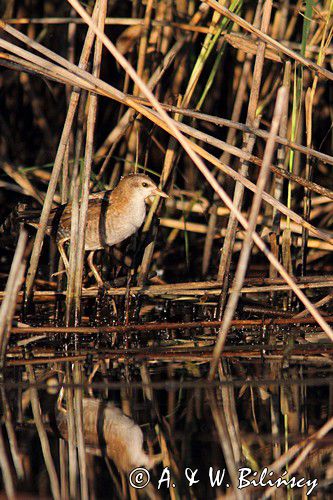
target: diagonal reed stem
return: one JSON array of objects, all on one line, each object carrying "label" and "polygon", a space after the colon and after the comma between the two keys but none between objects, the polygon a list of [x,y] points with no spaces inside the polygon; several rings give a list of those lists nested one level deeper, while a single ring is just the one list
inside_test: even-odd
[{"label": "diagonal reed stem", "polygon": [[252,234],[255,230],[257,223],[257,219],[261,205],[263,191],[266,184],[269,172],[269,166],[272,160],[275,146],[275,137],[279,131],[280,122],[286,99],[288,98],[285,87],[281,87],[278,93],[270,132],[270,136],[267,142],[264,155],[262,168],[259,175],[257,183],[257,190],[254,196],[249,218],[248,226],[233,283],[233,290],[229,297],[224,313],[222,326],[219,331],[218,338],[215,346],[209,374],[209,381],[214,378],[217,367],[235,311],[237,307],[241,289],[243,285],[251,252],[253,242],[252,239]]},{"label": "diagonal reed stem", "polygon": [[[179,131],[177,126],[172,121],[162,108],[156,99],[146,87],[142,81],[140,81],[140,86],[134,70],[115,48],[108,38],[99,30],[77,1],[71,0],[71,5],[75,4],[75,8],[99,37],[107,47],[116,57],[118,61],[129,73],[131,77],[137,81],[143,94],[149,99],[158,111],[162,118],[157,121],[158,125],[171,132],[177,138],[198,168],[212,187],[218,194],[231,211],[236,214],[239,221],[244,228],[247,229],[247,222],[238,209],[233,204],[230,198],[221,187],[203,162],[197,155],[195,151],[196,145],[187,140]],[[328,336],[333,340],[333,332],[329,326],[304,294],[298,287],[293,279],[285,270],[270,251],[255,231],[252,235],[256,244],[260,249],[273,264],[281,275],[322,327]],[[126,98],[125,102],[146,116],[151,116],[146,109],[137,105],[133,99]],[[99,81],[100,86],[109,90],[110,87],[103,82]],[[114,98],[119,99],[120,91],[114,91]],[[18,32],[18,36],[26,42],[26,37]],[[2,22],[1,26],[8,31],[9,27]],[[77,74],[82,73],[80,69],[75,67]],[[71,65],[66,61],[64,63],[67,67]],[[88,79],[94,79],[90,74]],[[34,46],[39,45],[34,42]],[[203,156],[207,156],[206,151]],[[85,77],[88,78],[85,73]]]},{"label": "diagonal reed stem", "polygon": [[[29,266],[26,282],[26,292],[28,300],[31,297],[33,285],[37,270],[39,258],[41,252],[49,214],[52,207],[53,199],[62,165],[63,160],[69,137],[78,103],[80,94],[80,89],[74,88],[72,92],[68,109],[56,156],[46,196],[44,202],[39,224]],[[83,69],[87,67],[89,57],[94,37],[93,31],[89,28],[87,34],[85,41],[79,63],[79,67]],[[98,13],[94,12],[93,16],[96,17]]]}]

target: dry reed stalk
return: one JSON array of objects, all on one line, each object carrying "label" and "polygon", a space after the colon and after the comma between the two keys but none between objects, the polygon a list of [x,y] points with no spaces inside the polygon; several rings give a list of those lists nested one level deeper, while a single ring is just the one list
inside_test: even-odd
[{"label": "dry reed stalk", "polygon": [[[247,54],[245,61],[242,68],[242,73],[237,87],[237,91],[232,112],[231,119],[232,122],[238,122],[240,118],[242,109],[246,96],[246,91],[248,78],[251,68],[252,61],[253,59],[252,54]],[[262,6],[262,1],[259,1],[256,8],[253,24],[255,27],[259,27],[260,23],[260,19]],[[235,140],[236,136],[236,129],[230,128],[227,135],[226,142],[229,144],[234,145]],[[224,163],[229,163],[230,159],[230,154],[225,151],[221,157],[221,161]],[[254,129],[254,133],[255,133],[257,129]]]},{"label": "dry reed stalk", "polygon": [[27,178],[25,174],[19,172],[11,165],[7,162],[1,162],[1,167],[7,175],[13,179],[22,189],[26,194],[32,197],[37,200],[41,204],[43,204],[43,196],[31,183]]},{"label": "dry reed stalk", "polygon": [[[87,216],[89,197],[89,189],[93,156],[93,150],[94,138],[97,110],[97,94],[90,94],[89,99],[89,105],[87,123],[87,132],[84,168],[82,174],[83,176],[80,206],[77,248],[77,252],[74,257],[76,259],[75,276],[75,321],[78,322],[80,317],[81,301],[82,280],[84,264],[84,255],[85,235]],[[96,38],[93,65],[93,75],[99,79],[102,51],[102,44],[100,40]],[[101,0],[98,4],[99,8],[98,25],[99,29],[103,32],[107,6],[106,0]]]},{"label": "dry reed stalk", "polygon": [[60,476],[60,480],[61,496],[62,500],[69,500],[68,477],[67,478],[68,472],[67,447],[67,442],[59,437],[59,456]]},{"label": "dry reed stalk", "polygon": [[[210,209],[210,215],[207,228],[205,228],[206,235],[203,254],[202,263],[202,267],[201,272],[204,277],[207,273],[209,268],[214,239],[216,235],[217,211],[216,204]],[[187,228],[188,230],[188,223]]]},{"label": "dry reed stalk", "polygon": [[231,442],[230,430],[227,425],[224,412],[217,402],[215,393],[209,389],[208,392],[210,406],[216,430],[218,434],[225,461],[233,487],[234,497],[239,500],[247,500],[249,497],[238,489],[238,475],[237,473],[238,469]]},{"label": "dry reed stalk", "polygon": [[[187,142],[188,146],[192,147],[193,152],[198,153],[201,157],[206,159],[216,166],[222,171],[228,174],[229,176],[238,181],[252,191],[256,193],[256,188],[254,184],[245,177],[228,166],[223,164],[214,156],[193,142]],[[275,199],[270,195],[264,191],[263,195],[263,199],[272,205],[278,207],[279,210],[286,215],[290,216],[290,218],[304,227],[309,228],[309,231],[328,242],[333,242],[332,238],[323,232],[315,228],[300,216]],[[146,114],[147,118],[154,116],[157,124],[162,128],[170,133],[174,133],[164,123],[159,120],[156,113],[152,110],[149,114],[142,110],[142,114]],[[186,125],[179,123],[179,129],[184,131],[186,128],[186,132],[190,128]],[[195,131],[191,134],[195,137],[201,136],[201,132]],[[220,142],[218,139],[214,139],[214,145]],[[250,155],[251,162],[254,158]],[[206,134],[206,142],[210,142],[207,138]],[[246,159],[249,156],[245,152]],[[209,171],[205,169],[208,175]],[[244,153],[241,154],[244,158]],[[224,203],[228,206],[227,202]],[[223,189],[218,185],[220,189]]]},{"label": "dry reed stalk", "polygon": [[63,204],[67,203],[68,199],[68,194],[69,162],[69,157],[70,143],[70,139],[67,144],[65,152],[63,161],[63,165],[61,174],[61,184],[60,188],[61,196],[61,204]]},{"label": "dry reed stalk", "polygon": [[[114,146],[120,139],[127,129],[131,121],[135,115],[133,110],[129,109],[126,112],[120,120],[116,127],[109,133],[103,144],[96,153],[95,158],[103,157],[106,155],[107,151],[111,145]],[[153,90],[164,74],[184,45],[188,41],[188,37],[183,37],[176,42],[166,55],[161,63],[150,78],[147,84],[149,89]],[[202,16],[202,12],[199,11],[193,15],[191,22],[194,25],[198,23]],[[99,180],[105,168],[104,163],[98,176]]]},{"label": "dry reed stalk", "polygon": [[[314,99],[319,79],[316,74],[311,85],[307,90],[305,98],[306,130],[306,135],[307,147],[312,146],[313,136],[313,111]],[[317,60],[319,66],[323,65],[325,58],[326,50],[332,40],[333,32],[332,27],[329,34],[328,29],[330,18],[330,14],[328,14],[325,22],[321,40],[320,49]],[[302,235],[302,253],[301,257],[302,261],[302,274],[306,274],[307,261],[308,231],[303,228]],[[311,205],[311,191],[307,188],[304,189],[303,208],[304,217],[307,221],[310,217]],[[313,165],[310,157],[307,154],[305,173],[306,180],[311,179],[312,175]]]},{"label": "dry reed stalk", "polygon": [[[221,297],[221,313],[223,312],[224,306],[225,295],[228,285],[228,279],[230,271],[232,252],[235,241],[238,224],[237,218],[232,214],[230,214],[226,231],[226,235],[222,247],[218,271],[217,275],[217,279],[223,281],[223,295]],[[251,156],[255,143],[255,135],[247,136],[247,141],[245,141],[243,149],[244,156],[238,171],[238,175],[239,179],[246,179],[247,177],[249,164],[245,156]],[[245,188],[244,184],[237,179],[234,190],[233,202],[238,209],[241,211]],[[259,126],[259,119],[256,120],[255,127]]]},{"label": "dry reed stalk", "polygon": [[24,254],[26,250],[28,235],[25,230],[21,230],[11,267],[0,310],[0,378],[3,378],[3,370],[5,366],[6,358],[6,351],[10,337],[10,332],[12,320],[14,315],[19,291],[22,285],[26,264],[24,257]]},{"label": "dry reed stalk", "polygon": [[67,385],[66,392],[67,426],[68,432],[68,448],[69,470],[69,495],[71,499],[76,498],[77,492],[78,462],[77,455],[77,444],[75,423],[74,412],[75,414],[74,407],[73,382],[71,364],[70,366],[71,360],[65,363],[66,380]]},{"label": "dry reed stalk", "polygon": [[[172,172],[174,166],[176,147],[176,140],[172,136],[169,141],[161,174],[159,187],[163,190]],[[149,272],[150,265],[152,260],[155,247],[155,239],[154,237],[145,249],[138,278],[138,285],[142,286],[147,279]],[[155,198],[144,223],[143,233],[147,233],[150,228],[153,218],[153,217],[161,203],[161,199]],[[182,98],[179,95],[177,104],[179,104]],[[179,116],[175,114],[175,120],[179,121]],[[156,237],[156,227],[153,235]]]},{"label": "dry reed stalk", "polygon": [[[61,196],[61,203],[63,204],[67,203],[69,194],[69,176],[70,168],[69,161],[70,153],[73,149],[73,145],[74,139],[72,131],[68,140],[66,149],[63,160],[63,164],[61,174],[60,190]],[[68,41],[68,58],[71,63],[75,64],[75,45],[77,29],[75,24],[72,23],[68,25],[67,35]],[[68,85],[66,85],[66,103],[68,107],[70,101],[71,91],[71,87]],[[64,267],[64,263],[61,261],[58,265],[58,271],[62,271]],[[58,279],[59,286],[63,285],[62,284],[62,275]],[[70,15],[73,16],[73,10]]]},{"label": "dry reed stalk", "polygon": [[[131,287],[131,294],[138,294],[151,297],[164,295],[171,299],[183,295],[187,297],[191,297],[210,295],[220,295],[221,291],[221,282],[215,282],[206,281],[204,282],[193,282],[179,283],[164,285],[147,285],[144,287]],[[333,287],[333,278],[322,276],[315,276],[313,281],[310,280],[305,282],[301,280],[295,279],[299,289],[304,290],[312,290]],[[249,286],[245,286],[241,289],[241,293],[264,293],[290,290],[292,288],[287,284],[269,284],[271,285]],[[47,302],[58,297],[63,297],[66,292],[51,291],[36,291],[35,294],[36,301]],[[108,296],[121,296],[126,294],[127,287],[120,287],[105,291]],[[95,288],[83,290],[82,297],[86,298],[97,297],[99,291]],[[283,283],[282,279],[273,279],[267,278],[266,283]],[[4,292],[0,292],[0,301],[4,296]],[[23,298],[23,293],[19,292],[18,298]],[[231,286],[229,292],[233,291]]]},{"label": "dry reed stalk", "polygon": [[[41,356],[27,360],[23,359],[23,355],[19,356],[17,360],[13,358],[8,362],[8,366],[27,366],[69,362],[73,363],[78,361],[84,362],[88,356],[92,358],[94,362],[114,362],[123,364],[127,367],[129,363],[139,363],[145,361],[154,365],[158,362],[172,362],[179,363],[190,362],[209,363],[212,355],[212,349],[205,347],[197,347],[193,349],[177,349],[161,352],[157,350],[152,352],[151,349],[147,352],[141,349],[136,350],[128,349],[102,353],[95,351],[86,351],[79,355],[70,353],[66,355],[60,355],[56,352],[50,351]],[[246,363],[250,360],[256,360],[261,363],[263,358],[268,362],[280,362],[286,359],[285,348],[281,349],[274,348],[268,345],[262,345],[261,349],[248,351],[244,351],[240,350],[236,352],[225,350],[224,355],[225,358],[244,360]],[[319,366],[333,365],[330,358],[332,352],[326,348],[327,356],[323,356],[322,347],[312,347],[311,345],[309,349],[293,349],[292,354],[288,353],[288,360],[292,363],[303,363],[311,366],[315,364]],[[267,353],[272,350],[272,354]]]},{"label": "dry reed stalk", "polygon": [[[68,278],[67,303],[66,313],[67,317],[67,324],[77,324],[80,319],[82,279],[84,258],[84,242],[89,193],[90,176],[93,153],[93,140],[97,108],[97,98],[96,94],[90,94],[88,114],[86,146],[81,198],[79,205],[79,192],[80,186],[78,168],[74,169],[71,232],[70,261],[70,274]],[[81,390],[74,390],[74,407],[71,394],[67,393],[68,399],[68,412],[74,410],[75,420],[68,414],[68,427],[70,436],[69,443],[70,482],[71,498],[76,490],[77,461],[76,454],[78,453],[81,493],[81,499],[89,499],[89,494],[84,439],[83,435],[82,394]],[[93,69],[94,76],[99,77],[102,46],[100,42],[96,39],[95,46]],[[95,11],[98,17],[98,26],[103,30],[106,11],[106,0],[95,3]],[[74,384],[80,379],[80,369],[75,363],[74,368]],[[68,366],[68,375],[71,370]],[[75,160],[78,161],[78,153]]]},{"label": "dry reed stalk", "polygon": [[[84,20],[80,18],[67,17],[46,17],[40,18],[36,17],[30,18],[8,18],[4,17],[5,22],[12,25],[39,24],[51,25],[64,24],[85,24]],[[154,27],[173,27],[182,30],[205,34],[211,31],[211,27],[199,26],[195,26],[190,23],[185,23],[155,19],[151,19],[151,25]],[[106,25],[123,26],[145,26],[145,18],[128,18],[106,17],[105,22]]]},{"label": "dry reed stalk", "polygon": [[71,225],[71,242],[69,252],[69,274],[67,278],[66,305],[66,324],[75,323],[76,319],[75,300],[75,283],[78,247],[79,215],[79,200],[81,187],[80,168],[80,160],[82,153],[83,144],[85,132],[84,131],[85,112],[86,104],[86,93],[84,90],[81,94],[78,106],[77,121],[74,154],[75,154],[69,191],[72,204]]},{"label": "dry reed stalk", "polygon": [[16,184],[14,184],[0,180],[0,188],[6,189],[8,191],[12,191],[17,193],[24,194],[29,196],[31,194],[23,188],[20,187]]},{"label": "dry reed stalk", "polygon": [[82,386],[82,381],[81,364],[77,363],[74,363],[73,376],[73,381],[75,386],[74,393],[74,412],[76,436],[76,440],[78,453],[80,478],[81,494],[82,500],[89,500],[89,493],[87,472],[86,455],[85,444],[83,430],[83,417],[82,394],[82,389],[79,387]]},{"label": "dry reed stalk", "polygon": [[[155,240],[157,233],[157,227],[153,228],[152,240],[145,248],[139,272],[138,281],[138,285],[143,285],[147,278],[148,277],[150,265],[152,260],[155,246]],[[146,9],[145,19],[144,36],[140,44],[139,51],[138,68],[137,72],[139,76],[143,76],[143,65],[141,60],[141,68],[140,65],[140,52],[143,62],[146,55],[149,25],[151,22],[151,14],[152,4],[148,2]],[[162,190],[170,174],[172,167],[171,168],[174,150],[170,147],[171,143],[174,138],[169,139],[169,145],[165,157],[165,159],[160,178],[160,184],[159,186]],[[160,203],[160,199],[155,198],[144,223],[143,233],[147,233],[150,227],[154,215]],[[133,95],[139,94],[137,86],[134,86]],[[148,87],[152,89],[151,78],[148,83]],[[179,51],[183,44],[178,43]]]},{"label": "dry reed stalk", "polygon": [[230,437],[231,444],[235,461],[236,469],[239,469],[241,463],[242,453],[242,442],[240,432],[240,428],[235,399],[235,390],[233,386],[226,384],[228,383],[222,384],[233,378],[229,375],[228,362],[222,361],[219,371],[219,379],[222,383],[221,391],[221,395],[225,417]]},{"label": "dry reed stalk", "polygon": [[[247,83],[253,58],[251,54],[247,54],[243,65],[242,70],[237,87],[237,92],[235,97],[231,119],[232,122],[239,121],[243,105],[246,95]],[[216,216],[211,214],[209,222],[209,226],[210,230],[207,234],[204,251],[202,271],[206,271],[211,254],[212,247],[211,234],[215,226]],[[227,134],[226,143],[234,146],[236,135],[236,128],[230,127]],[[260,0],[257,5],[254,17],[253,24],[257,27],[259,27],[260,15],[261,15],[262,3]],[[221,253],[218,274],[218,279],[223,279],[223,270],[227,268],[227,263]],[[226,150],[225,150],[220,158],[222,163],[229,164],[231,157],[231,152]],[[225,299],[222,294],[220,302],[220,310],[223,310],[223,303]],[[223,177],[223,173],[219,171],[218,180],[221,184]],[[227,283],[225,283],[224,290],[227,286]]]},{"label": "dry reed stalk", "polygon": [[9,500],[13,500],[17,499],[14,484],[14,479],[11,468],[7,453],[3,435],[2,428],[0,428],[0,466],[2,473],[2,477],[5,491],[6,495]]},{"label": "dry reed stalk", "polygon": [[[255,61],[253,72],[253,79],[252,83],[247,115],[246,124],[253,127],[255,118],[257,115],[257,111],[263,71],[265,54],[266,46],[265,42],[259,40]],[[271,0],[265,0],[262,16],[260,29],[263,34],[267,34],[270,22],[272,8],[272,4]],[[255,125],[254,128],[256,129],[259,127]]]},{"label": "dry reed stalk", "polygon": [[[285,139],[287,135],[288,121],[288,99],[286,99],[285,104],[285,108],[282,115],[281,119],[280,130],[280,136]],[[285,146],[279,144],[277,154],[278,168],[286,173],[287,171],[285,168],[285,161],[286,155]],[[291,74],[291,64],[288,60],[285,65],[283,85],[286,89],[288,97],[290,90]],[[274,197],[280,201],[282,201],[283,187],[283,180],[282,176],[275,178],[274,183]],[[280,230],[280,214],[274,206],[272,214],[272,231],[279,234]]]},{"label": "dry reed stalk", "polygon": [[15,468],[16,474],[19,480],[24,480],[24,471],[22,457],[20,453],[16,436],[13,421],[12,413],[7,397],[6,392],[4,387],[2,385],[1,390],[1,397],[3,417],[7,433],[10,450],[13,462]]},{"label": "dry reed stalk", "polygon": [[[5,22],[11,25],[41,24],[46,25],[59,25],[61,24],[76,25],[85,24],[84,20],[78,17],[33,17],[7,18],[5,15],[3,18]],[[210,26],[194,26],[191,24],[159,19],[152,19],[150,24],[154,27],[173,27],[182,30],[195,32],[204,34],[209,33],[215,34],[215,30]],[[106,17],[105,22],[106,25],[122,26],[144,26],[145,18]],[[300,43],[294,41],[289,42],[293,29],[288,29],[289,33],[285,38],[281,37],[281,41],[287,46],[293,48],[300,48]],[[320,50],[317,45],[311,44],[306,47],[307,52],[317,52]],[[293,18],[297,18],[297,13],[304,12],[305,8],[301,6],[293,6],[296,14]],[[322,17],[330,13],[324,10],[317,16],[322,21]],[[242,37],[246,40],[245,36],[238,33],[229,33],[238,38]],[[316,19],[316,13],[314,13],[312,18]],[[225,35],[225,31],[222,31],[221,35]],[[329,55],[332,51],[328,50]]]},{"label": "dry reed stalk", "polygon": [[[33,290],[33,285],[37,270],[39,258],[41,252],[49,214],[52,207],[53,200],[63,160],[76,110],[80,93],[79,89],[73,89],[67,113],[56,156],[52,172],[43,206],[42,212],[30,261],[26,282],[26,289],[27,297],[30,298]],[[92,30],[88,29],[86,39],[82,51],[79,66],[84,69],[87,65],[94,37]],[[93,17],[98,16],[95,11]]]},{"label": "dry reed stalk", "polygon": [[[144,21],[144,24],[140,30],[140,39],[138,48],[137,67],[136,72],[141,79],[146,82],[147,78],[147,68],[145,71],[145,64],[149,39],[149,34],[151,26],[151,20],[153,8],[153,0],[148,0],[146,5]],[[132,170],[132,166],[134,163],[136,172],[138,160],[137,156],[139,151],[139,142],[140,126],[138,120],[133,120],[129,135],[127,142],[125,161],[124,172],[125,174]],[[133,91],[133,95],[140,95],[140,91],[136,83],[134,83]],[[127,73],[125,79],[125,84],[129,85],[130,78]]]},{"label": "dry reed stalk", "polygon": [[50,485],[53,497],[56,500],[60,500],[61,498],[59,483],[51,452],[49,440],[43,423],[37,389],[34,387],[36,383],[35,375],[32,366],[28,365],[26,368],[30,384],[30,393],[31,403],[34,420],[40,440],[44,459],[50,481]]},{"label": "dry reed stalk", "polygon": [[[230,214],[227,228],[227,232],[222,249],[218,273],[218,278],[224,282],[223,291],[221,295],[219,316],[224,312],[226,296],[226,292],[230,270],[232,251],[235,240],[238,223],[237,219],[234,214]],[[265,43],[259,42],[258,46],[253,73],[253,79],[247,113],[246,124],[257,130],[259,127],[259,118],[256,117],[264,62],[265,48]],[[268,29],[271,14],[272,4],[272,0],[265,0],[261,22],[261,29],[265,34]],[[244,191],[244,186],[236,182],[233,199],[234,204],[240,211],[243,203]],[[247,143],[245,147],[247,151],[251,154],[255,143],[255,136],[246,136],[245,142]],[[247,177],[249,164],[245,161],[241,161],[239,172],[240,175]]]},{"label": "dry reed stalk", "polygon": [[[327,304],[333,300],[333,294],[330,293],[315,303],[315,306],[318,308],[322,307],[322,306]],[[303,318],[307,316],[308,312],[307,310],[304,310],[292,317],[295,319]]]},{"label": "dry reed stalk", "polygon": [[[317,184],[306,178],[301,177],[286,170],[275,166],[271,164],[270,168],[272,172],[278,176],[289,180],[296,183],[311,192],[312,191],[326,197],[332,199],[333,192],[329,189]],[[304,217],[304,221],[308,221],[308,217]]]},{"label": "dry reed stalk", "polygon": [[[210,135],[202,132],[190,126],[180,123],[179,123],[178,128],[187,135],[201,140],[205,143],[209,144],[219,149],[221,149],[247,162],[251,162],[258,166],[262,166],[262,160],[252,154],[252,147],[248,146],[247,148],[243,149],[230,145],[225,142]],[[270,170],[278,176],[286,178],[313,191],[333,199],[333,191],[325,187],[319,185],[309,180],[287,171],[285,169],[270,165]],[[219,165],[222,171],[225,164],[221,161]],[[240,180],[245,176],[240,170]],[[252,127],[251,128],[251,135],[256,135],[252,130],[256,129]],[[251,141],[255,141],[253,137]],[[197,152],[201,152],[199,148]],[[248,143],[252,146],[253,143]]]},{"label": "dry reed stalk", "polygon": [[[333,426],[333,418],[331,417],[320,429],[307,438],[288,449],[285,453],[269,466],[268,470],[278,473],[280,470],[288,464],[288,474],[291,475],[297,471],[308,455],[326,434],[332,430]],[[276,493],[276,489],[274,487],[270,487],[265,490],[264,498],[269,498]],[[297,453],[298,455],[294,462],[290,464],[290,462]]]},{"label": "dry reed stalk", "polygon": [[[81,200],[79,205],[80,178],[78,165],[83,137],[83,126],[79,130],[80,134],[77,141],[75,162],[73,171],[72,190],[72,197],[71,241],[69,258],[70,270],[66,298],[66,324],[77,324],[80,317],[81,294],[84,253],[84,238],[86,223],[85,219],[88,205],[90,175],[93,152],[93,138],[97,104],[97,96],[91,94],[89,104],[85,160],[83,176]],[[68,408],[69,450],[70,494],[71,498],[75,497],[77,477],[77,454],[78,452],[81,492],[81,498],[88,499],[88,483],[84,444],[82,449],[82,410],[82,400],[80,405],[79,395],[74,392],[75,413],[70,412],[74,409],[72,392],[67,391]],[[106,12],[106,2],[102,0],[96,3],[93,16],[98,17],[98,24],[102,29]],[[92,31],[88,30],[86,40],[87,52],[82,51],[81,59],[85,58],[83,67],[87,66],[94,38]],[[96,39],[93,69],[95,76],[99,77],[99,72],[101,53],[101,44]],[[70,376],[70,367],[68,367],[67,376]],[[75,414],[75,421],[71,416]],[[78,448],[75,447],[78,442]]]},{"label": "dry reed stalk", "polygon": [[[268,139],[269,132],[262,129],[256,129],[248,125],[232,120],[204,113],[191,109],[187,109],[167,104],[161,103],[165,110],[206,122],[221,126],[227,127],[246,133],[255,135],[266,140]],[[276,141],[278,143],[306,155],[312,156],[328,164],[333,165],[333,157],[331,156],[316,150],[289,140],[285,137],[281,136],[277,136]],[[145,99],[137,99],[137,101],[147,106],[150,105]],[[225,143],[231,145],[227,139]]]},{"label": "dry reed stalk", "polygon": [[[219,328],[222,324],[224,320],[211,320],[209,321],[175,322],[167,322],[120,325],[94,327],[90,326],[68,327],[51,327],[47,325],[39,327],[23,327],[25,328],[16,327],[12,328],[12,335],[33,334],[37,334],[42,332],[46,335],[51,335],[57,333],[62,336],[71,333],[81,335],[94,335],[100,333],[110,334],[115,333],[119,334],[124,333],[129,333],[133,332],[137,334],[139,332],[146,333],[156,331],[184,329],[209,328]],[[232,320],[231,325],[234,329],[271,326],[278,325],[282,326],[314,324],[315,320],[311,317],[297,316],[293,317],[286,317],[278,318],[266,317],[262,319],[258,319]],[[326,322],[333,323],[333,316],[325,316]]]},{"label": "dry reed stalk", "polygon": [[272,122],[270,133],[270,137],[267,141],[263,160],[262,168],[258,177],[257,184],[258,189],[253,199],[249,217],[248,226],[233,282],[233,290],[229,296],[223,318],[223,322],[218,335],[218,339],[215,347],[209,375],[209,381],[214,378],[217,367],[233,317],[235,313],[237,306],[241,289],[243,285],[250,257],[253,242],[252,239],[252,234],[255,230],[262,201],[262,194],[266,184],[269,172],[269,166],[273,157],[275,146],[275,137],[279,130],[282,113],[285,108],[285,102],[288,98],[285,87],[281,87],[278,92]]},{"label": "dry reed stalk", "polygon": [[322,67],[285,46],[249,23],[220,4],[215,0],[202,0],[208,5],[221,14],[225,16],[238,25],[253,34],[261,40],[274,48],[279,52],[281,52],[291,59],[293,59],[322,77],[333,81],[333,73],[330,71]]},{"label": "dry reed stalk", "polygon": [[[155,98],[137,77],[134,71],[127,62],[116,50],[110,42],[96,27],[89,17],[80,6],[77,2],[73,0],[72,3],[86,21],[102,39],[111,52],[116,55],[118,62],[121,62],[133,79],[137,82],[141,89],[152,102],[173,133],[184,147],[199,169],[204,175],[214,189],[218,192],[220,196],[230,208],[230,209],[236,213],[241,223],[247,227],[247,223],[242,217],[241,213],[234,207],[230,199],[219,185],[206,167],[193,150],[193,145],[189,144],[179,132],[177,128],[163,110]],[[292,279],[269,251],[257,234],[252,235],[256,243],[269,259],[272,262],[274,262],[280,273],[292,287],[295,292],[312,312],[317,317],[318,321],[329,336],[333,337],[333,333],[308,300],[304,295],[297,287]],[[115,96],[118,97],[119,93],[115,92]],[[9,30],[8,25],[5,30]],[[131,103],[133,101],[126,99]],[[65,66],[68,66],[67,61]],[[133,107],[135,107],[133,102]]]},{"label": "dry reed stalk", "polygon": [[[201,147],[194,143],[188,143],[189,146],[203,157],[235,179],[238,180],[247,187],[255,191],[255,185],[229,167],[220,163],[215,157],[201,148]],[[299,216],[266,193],[263,194],[263,199],[273,205],[279,207],[280,210],[291,218],[310,230],[312,232],[318,236],[320,234],[323,239],[327,241],[331,240],[321,231],[316,230]],[[125,98],[125,102],[135,108],[148,118],[156,123],[162,128],[172,134],[174,133],[169,127],[165,125],[163,121],[159,120],[156,113],[133,103],[129,98]],[[183,124],[179,124],[179,128],[187,132],[189,129],[194,137],[203,137],[205,135]],[[118,91],[100,81],[99,84],[104,88],[106,87],[113,90],[112,96],[118,100],[122,101],[121,93]],[[216,147],[224,142],[213,138],[211,140],[206,134],[206,142],[213,142]],[[92,80],[90,73],[81,72],[77,67],[77,72],[84,74],[87,80]],[[245,157],[254,162],[255,158],[245,154]],[[82,84],[82,79],[79,79],[78,84],[86,88],[85,84]],[[242,153],[237,155],[244,158],[244,153]],[[234,148],[234,152],[241,151],[237,148]],[[287,176],[289,175],[282,172],[281,170],[282,175]],[[276,170],[276,166],[272,168]],[[57,55],[55,59],[59,58]]]},{"label": "dry reed stalk", "polygon": [[[137,71],[138,76],[144,80],[145,80],[144,75],[145,63],[148,45],[149,32],[152,20],[153,0],[148,0],[146,6],[144,21],[138,50]],[[134,96],[139,94],[139,88],[134,84],[133,94]]]},{"label": "dry reed stalk", "polygon": [[[333,195],[333,191],[315,183],[309,180],[287,171],[279,167],[273,166],[275,165],[270,165],[270,170],[279,177],[287,179],[296,183],[301,186],[302,186],[309,190],[317,193],[328,198],[332,199]],[[239,157],[252,162],[256,165],[261,167],[263,161],[253,155],[249,155],[247,151],[236,150],[239,148],[235,148],[234,153],[232,153]],[[221,163],[219,168],[226,173],[230,172],[229,167]],[[240,182],[246,185],[243,181],[243,177],[239,175]],[[214,145],[218,147],[219,145],[216,139],[214,139]],[[206,142],[209,143],[211,142],[209,136],[206,137]],[[236,178],[236,174],[231,174],[231,177]],[[272,204],[270,205],[274,206],[274,202],[269,204]],[[305,223],[309,222],[303,218],[304,219]],[[282,202],[277,200],[279,204]]]},{"label": "dry reed stalk", "polygon": [[77,321],[75,303],[75,295],[76,273],[77,264],[78,244],[79,222],[80,210],[79,206],[80,186],[80,180],[79,169],[73,169],[72,188],[72,199],[70,237],[69,271],[67,278],[66,303],[66,325],[70,325],[72,323],[76,325]]},{"label": "dry reed stalk", "polygon": [[[222,229],[210,228],[209,225],[212,221],[210,220],[208,225],[188,221],[187,219],[185,224],[184,218],[177,219],[169,218],[160,218],[160,226],[179,230],[201,234],[207,234],[211,230],[213,239],[219,239],[225,237],[228,230],[224,228]],[[314,249],[322,250],[328,252],[332,252],[332,244],[330,243],[323,242],[317,239],[310,239],[308,241],[308,247]],[[244,239],[244,232],[240,230],[236,234],[237,243],[234,244],[233,251],[234,252],[239,250],[239,240]],[[291,223],[291,232],[296,234],[301,234],[301,226]],[[286,220],[283,219],[280,225],[281,229],[286,229]],[[301,245],[301,238],[297,238],[294,243],[298,246]],[[258,219],[258,225],[263,223],[263,217],[259,216]],[[277,238],[275,233],[274,237],[277,242],[280,243],[281,237]],[[270,229],[267,225],[263,225],[263,228]],[[218,211],[216,215],[220,215]],[[214,206],[213,208],[210,210],[214,210]]]}]

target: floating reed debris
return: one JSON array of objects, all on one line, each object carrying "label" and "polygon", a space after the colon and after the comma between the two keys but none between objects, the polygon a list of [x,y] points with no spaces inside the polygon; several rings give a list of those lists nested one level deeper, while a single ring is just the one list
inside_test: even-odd
[{"label": "floating reed debris", "polygon": [[[147,332],[168,330],[200,328],[216,328],[221,326],[223,320],[215,321],[203,321],[197,320],[190,322],[172,322],[152,323],[106,326],[92,327],[94,326],[84,326],[52,327],[48,325],[36,327],[25,326],[23,327],[11,327],[11,334],[53,334],[57,333],[61,334],[72,333],[82,334],[111,333]],[[243,319],[236,320],[232,320],[231,326],[236,328],[243,329],[249,327],[259,327],[279,325],[310,324],[315,324],[315,319],[310,317],[296,317],[286,318]],[[328,322],[333,322],[333,316],[325,316],[325,320]]]}]

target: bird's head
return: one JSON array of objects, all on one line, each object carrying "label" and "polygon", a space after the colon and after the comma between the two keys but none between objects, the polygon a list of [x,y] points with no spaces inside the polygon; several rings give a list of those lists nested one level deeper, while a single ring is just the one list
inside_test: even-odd
[{"label": "bird's head", "polygon": [[135,194],[135,197],[140,198],[144,200],[152,196],[160,196],[168,199],[169,196],[157,187],[157,186],[147,175],[143,174],[129,174],[121,179],[117,187],[126,190],[128,194],[133,195]]}]

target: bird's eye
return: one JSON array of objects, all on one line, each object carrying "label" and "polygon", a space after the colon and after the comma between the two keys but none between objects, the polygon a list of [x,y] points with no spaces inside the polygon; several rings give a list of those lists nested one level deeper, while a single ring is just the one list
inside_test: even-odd
[{"label": "bird's eye", "polygon": [[145,189],[146,188],[148,187],[148,183],[147,182],[143,182],[142,185]]}]

